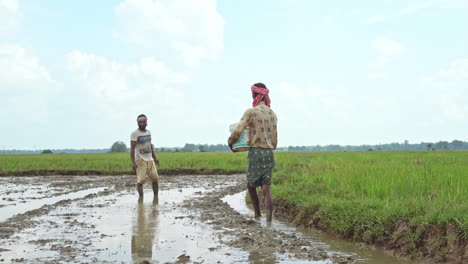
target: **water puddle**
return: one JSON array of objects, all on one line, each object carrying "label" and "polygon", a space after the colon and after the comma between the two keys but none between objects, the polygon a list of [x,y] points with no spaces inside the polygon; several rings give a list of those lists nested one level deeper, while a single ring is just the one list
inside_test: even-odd
[{"label": "water puddle", "polygon": [[7,205],[0,208],[0,222],[5,221],[5,220],[18,214],[21,214],[31,210],[37,209],[45,205],[50,205],[63,200],[81,198],[87,195],[97,193],[106,189],[107,188],[96,188],[79,191],[49,198],[45,198],[36,200],[32,200],[27,202],[17,204]]},{"label": "water puddle", "polygon": [[[338,238],[333,235],[322,232],[318,230],[308,230],[301,228],[292,227],[274,218],[272,220],[272,224],[267,224],[264,217],[259,220],[262,226],[265,227],[273,228],[279,231],[306,237],[313,241],[318,246],[326,247],[329,252],[333,254],[358,256],[358,262],[363,263],[395,264],[415,264],[411,261],[398,259],[387,254],[379,249],[372,249],[372,250],[360,248],[351,242],[348,242]],[[234,210],[249,218],[254,218],[254,211],[248,207],[245,201],[247,191],[243,191],[233,195],[226,195],[222,200],[229,204]]]},{"label": "water puddle", "polygon": [[[145,193],[146,198],[142,201],[137,200],[135,194],[127,194],[117,198],[114,203],[118,208],[108,208],[104,213],[105,217],[93,222],[97,229],[107,236],[103,239],[93,242],[94,247],[105,249],[94,256],[98,259],[104,259],[110,261],[136,262],[156,260],[163,263],[184,259],[195,261],[215,262],[220,259],[225,259],[229,249],[221,249],[217,237],[208,226],[194,219],[193,215],[185,208],[176,206],[185,200],[195,198],[203,194],[207,190],[202,188],[182,188],[177,190],[165,191],[160,191],[158,199],[154,200],[151,192]],[[126,213],[131,216],[124,219],[119,212]],[[236,262],[236,258],[227,258],[228,262]],[[119,221],[119,225],[112,225]]]},{"label": "water puddle", "polygon": [[[202,186],[191,187],[184,183],[184,176],[177,179],[173,176],[159,192],[159,198],[155,200],[150,189],[145,189],[145,198],[140,202],[132,183],[131,188],[123,187],[84,199],[77,199],[56,207],[45,214],[35,216],[34,220],[38,225],[28,228],[8,239],[0,240],[0,258],[8,262],[55,262],[80,263],[84,262],[101,263],[126,263],[146,261],[168,262],[181,261],[216,262],[224,258],[229,262],[238,263],[247,258],[246,253],[235,249],[224,248],[220,245],[218,236],[208,225],[196,220],[197,208],[187,208],[180,206],[184,201],[202,196],[214,185],[209,181],[203,181]],[[13,215],[40,207],[45,204],[53,204],[58,201],[83,197],[89,194],[102,191],[107,188],[101,187],[45,199],[31,200],[20,206],[10,205],[0,208],[2,217],[6,221]],[[224,179],[224,187],[236,184],[233,180]],[[123,179],[134,181],[133,176]],[[25,186],[17,186],[18,189]]]}]

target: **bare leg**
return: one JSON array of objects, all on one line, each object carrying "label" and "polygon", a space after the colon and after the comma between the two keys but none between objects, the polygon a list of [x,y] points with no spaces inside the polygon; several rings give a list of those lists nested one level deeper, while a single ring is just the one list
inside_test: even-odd
[{"label": "bare leg", "polygon": [[154,195],[154,197],[158,197],[158,182],[152,182],[152,186]]},{"label": "bare leg", "polygon": [[255,214],[255,218],[257,218],[261,217],[260,209],[259,204],[259,200],[257,194],[256,188],[252,186],[248,185],[248,189],[251,200],[252,205],[254,209]]},{"label": "bare leg", "polygon": [[271,222],[272,220],[272,204],[270,190],[270,185],[264,184],[262,186],[262,190],[264,198],[264,203],[266,215],[266,218],[267,222]]},{"label": "bare leg", "polygon": [[143,197],[143,184],[139,184],[138,182],[137,186],[137,190],[139,194],[140,197]]}]

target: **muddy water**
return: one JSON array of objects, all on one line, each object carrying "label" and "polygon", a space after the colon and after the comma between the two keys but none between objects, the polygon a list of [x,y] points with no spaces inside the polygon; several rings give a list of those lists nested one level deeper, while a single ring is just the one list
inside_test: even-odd
[{"label": "muddy water", "polygon": [[[410,264],[415,262],[400,259],[390,256],[388,252],[362,244],[357,244],[340,239],[334,235],[325,233],[318,230],[306,230],[302,228],[296,228],[292,226],[273,218],[271,226],[263,219],[260,220],[262,227],[266,227],[270,226],[275,229],[284,232],[298,235],[314,241],[316,245],[327,249],[327,251],[337,254],[351,254],[356,256],[356,262],[361,263],[368,263],[391,264],[395,263],[402,264]],[[242,192],[232,195],[225,196],[222,200],[226,202],[236,211],[248,218],[254,217],[254,212],[247,205],[245,201],[246,191],[242,191]]]},{"label": "muddy water", "polygon": [[95,176],[0,177],[0,247],[0,263],[284,263],[407,263],[387,256],[376,250],[359,248],[352,244],[340,241],[320,233],[311,233],[296,229],[276,220],[269,226],[263,219],[258,221],[253,219],[253,213],[245,204],[244,175],[224,176],[189,176],[161,177],[159,199],[154,199],[149,184],[145,184],[145,196],[143,200],[138,199],[135,188],[135,176]]},{"label": "muddy water", "polygon": [[[45,205],[53,204],[63,200],[74,199],[87,196],[87,195],[99,192],[106,188],[95,188],[74,192],[67,194],[46,198],[39,199],[37,198],[27,202],[23,201],[18,204],[13,203],[8,205],[4,205],[1,209],[0,222],[5,220],[15,215],[25,213],[31,210],[37,209]],[[16,199],[10,197],[13,201]],[[19,197],[15,198],[19,200]]]}]

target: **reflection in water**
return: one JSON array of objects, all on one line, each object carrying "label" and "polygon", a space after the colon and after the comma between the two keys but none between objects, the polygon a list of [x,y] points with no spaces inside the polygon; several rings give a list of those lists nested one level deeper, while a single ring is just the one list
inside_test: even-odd
[{"label": "reflection in water", "polygon": [[132,238],[131,241],[131,248],[132,258],[134,262],[146,261],[150,261],[152,258],[152,249],[154,242],[155,236],[158,226],[158,200],[156,197],[151,204],[144,204],[142,199],[138,201],[137,214],[135,218]]}]

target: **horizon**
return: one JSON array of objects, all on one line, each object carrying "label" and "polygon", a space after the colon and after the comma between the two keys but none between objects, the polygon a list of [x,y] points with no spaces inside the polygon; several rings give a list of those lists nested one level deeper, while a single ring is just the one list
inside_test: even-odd
[{"label": "horizon", "polygon": [[238,122],[244,112],[252,104],[250,85],[261,81],[269,87],[272,106],[278,117],[278,147],[329,145],[351,146],[389,144],[407,140],[411,142],[468,141],[468,106],[463,98],[468,98],[468,34],[462,34],[468,27],[468,2],[460,0],[390,0],[354,2],[316,2],[304,0],[241,1],[215,0],[136,0],[67,2],[56,0],[36,2],[20,0],[0,0],[0,139],[2,149],[107,149],[116,141],[129,142],[138,114],[146,113],[155,148],[183,145],[187,142],[207,142],[194,144],[226,144],[229,133],[229,125]]},{"label": "horizon", "polygon": [[[278,146],[277,149],[282,149],[292,147],[314,147],[318,146],[323,147],[329,146],[352,147],[358,147],[367,146],[374,147],[394,144],[405,145],[405,141],[401,142],[396,142],[384,143],[372,144],[350,145],[329,144],[323,145],[296,145],[282,146]],[[68,147],[60,148],[45,148],[37,149],[39,148],[25,149],[14,149],[16,148],[8,149],[4,148],[0,150],[0,154],[5,151],[28,151],[37,152],[45,150],[103,150],[107,150],[111,149],[111,146],[107,147],[101,148],[72,148]],[[155,151],[157,152],[156,148],[157,149],[176,149],[183,150],[186,144],[191,144],[197,146],[214,146],[219,145],[228,146],[227,144],[217,143],[212,144],[202,143],[185,143],[184,146],[164,146],[156,147]],[[464,143],[468,143],[468,141],[458,140],[459,139],[448,140],[441,140],[430,142],[406,142],[407,146],[408,145],[435,144],[445,142],[450,144],[455,141],[460,141]],[[128,150],[130,145],[124,142]]]}]

